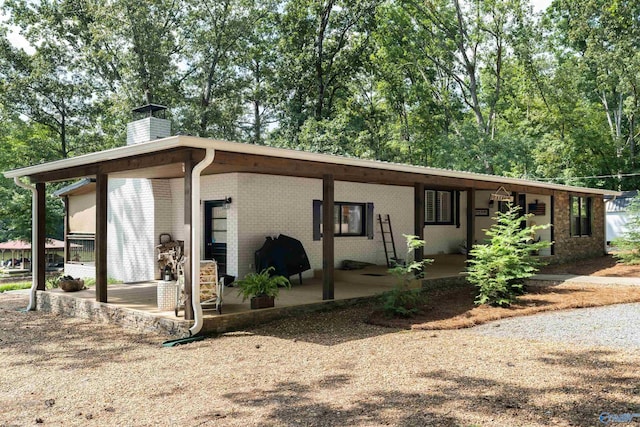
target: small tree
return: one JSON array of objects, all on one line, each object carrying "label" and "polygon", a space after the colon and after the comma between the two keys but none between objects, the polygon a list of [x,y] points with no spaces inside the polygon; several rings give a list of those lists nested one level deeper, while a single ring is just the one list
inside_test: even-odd
[{"label": "small tree", "polygon": [[[388,271],[397,278],[397,283],[395,287],[392,291],[386,292],[383,296],[383,305],[382,310],[386,315],[391,316],[409,317],[417,313],[420,306],[426,302],[426,298],[421,289],[411,289],[410,285],[413,280],[424,278],[425,272],[425,267],[433,262],[433,259],[424,259],[420,260],[415,260],[401,264],[397,264]],[[425,242],[412,235],[403,235],[407,243],[407,260],[412,258],[415,250],[424,247]]]},{"label": "small tree", "polygon": [[474,245],[469,254],[473,257],[468,262],[468,281],[478,288],[478,295],[476,299],[476,304],[488,304],[500,306],[509,306],[517,297],[523,293],[523,280],[534,275],[541,263],[540,259],[532,255],[539,250],[550,246],[553,242],[545,241],[535,241],[535,235],[536,231],[548,228],[550,224],[521,227],[522,222],[530,218],[533,214],[521,215],[519,205],[510,205],[508,211],[504,213],[499,213],[493,219],[497,221],[486,232],[490,239],[489,244]]},{"label": "small tree", "polygon": [[628,220],[625,226],[625,230],[621,236],[612,241],[612,245],[621,251],[613,255],[624,263],[629,264],[640,264],[640,193],[632,198],[627,210]]}]

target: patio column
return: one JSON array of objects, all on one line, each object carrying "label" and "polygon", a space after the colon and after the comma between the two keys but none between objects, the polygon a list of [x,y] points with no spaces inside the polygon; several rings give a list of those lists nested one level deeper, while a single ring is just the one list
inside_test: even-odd
[{"label": "patio column", "polygon": [[95,242],[96,296],[96,301],[107,303],[107,215],[108,193],[108,175],[100,172],[96,174],[96,219]]},{"label": "patio column", "polygon": [[186,320],[194,320],[194,315],[192,300],[192,279],[191,256],[192,212],[192,205],[193,201],[192,192],[192,175],[194,164],[191,151],[188,151],[184,160],[184,239],[184,277],[185,281],[184,285],[185,299],[184,316]]},{"label": "patio column", "polygon": [[45,290],[46,261],[45,254],[46,230],[46,190],[45,183],[39,182],[35,184],[37,196],[36,194],[37,199],[35,208],[36,212],[35,218],[37,223],[32,225],[35,227],[37,236],[36,241],[32,242],[32,260],[34,251],[36,251],[37,266],[31,265],[32,274],[36,274],[37,286],[37,290]]},{"label": "patio column", "polygon": [[[424,240],[425,214],[425,189],[423,183],[414,183],[414,233],[420,240]],[[421,261],[424,257],[424,248],[422,247],[415,249],[414,256],[415,261]]]},{"label": "patio column", "polygon": [[467,258],[470,259],[471,257],[469,252],[474,243],[475,233],[475,207],[476,191],[472,188],[467,189],[467,231],[466,235],[467,249]]},{"label": "patio column", "polygon": [[330,300],[334,299],[334,282],[335,264],[334,241],[334,229],[335,225],[334,220],[334,176],[326,173],[323,177],[323,203],[322,207],[323,219],[322,223],[323,227],[322,235],[323,249],[323,300]]}]

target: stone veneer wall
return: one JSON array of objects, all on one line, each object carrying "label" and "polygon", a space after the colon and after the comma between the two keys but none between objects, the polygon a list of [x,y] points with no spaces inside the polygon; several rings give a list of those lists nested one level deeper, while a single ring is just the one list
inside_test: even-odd
[{"label": "stone veneer wall", "polygon": [[592,236],[586,236],[572,237],[570,234],[570,200],[571,194],[564,192],[555,191],[554,194],[554,239],[555,243],[554,252],[554,256],[549,260],[553,263],[562,263],[578,259],[600,256],[605,255],[605,209],[603,197],[600,195],[591,195],[592,201]]},{"label": "stone veneer wall", "polygon": [[37,291],[36,308],[41,311],[87,319],[95,322],[117,324],[126,328],[142,332],[154,332],[171,336],[187,336],[193,321],[175,320],[159,317],[143,311],[130,309],[116,304],[101,303],[94,300],[79,298],[61,293]]}]

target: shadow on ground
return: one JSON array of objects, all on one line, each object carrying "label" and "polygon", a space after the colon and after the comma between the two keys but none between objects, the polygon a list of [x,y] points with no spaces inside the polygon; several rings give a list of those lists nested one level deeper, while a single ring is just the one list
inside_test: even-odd
[{"label": "shadow on ground", "polygon": [[230,393],[223,396],[249,413],[256,408],[270,408],[269,415],[262,420],[263,425],[315,426],[374,425],[428,426],[489,425],[531,426],[538,425],[599,425],[598,417],[602,412],[617,413],[637,412],[640,406],[639,365],[629,366],[612,360],[614,352],[594,350],[580,352],[552,353],[540,360],[552,369],[559,369],[566,373],[577,372],[573,379],[560,386],[533,381],[527,386],[514,385],[508,378],[491,378],[462,375],[444,370],[424,371],[417,376],[424,383],[421,392],[406,393],[393,389],[372,392],[348,401],[332,401],[330,397],[322,401],[313,397],[319,395],[330,396],[333,389],[347,388],[357,378],[352,374],[328,376],[313,384],[306,385],[299,382],[282,382],[271,388],[257,389],[240,393]]}]

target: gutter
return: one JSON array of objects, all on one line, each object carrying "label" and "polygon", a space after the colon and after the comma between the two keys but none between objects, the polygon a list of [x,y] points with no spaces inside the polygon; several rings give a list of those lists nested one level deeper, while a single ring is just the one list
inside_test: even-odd
[{"label": "gutter", "polygon": [[32,192],[32,226],[31,259],[32,281],[29,297],[29,303],[26,309],[27,311],[31,311],[35,310],[36,306],[37,276],[36,271],[35,271],[38,265],[38,250],[34,247],[38,239],[38,234],[36,224],[37,219],[36,216],[37,194],[35,186],[26,184],[21,181],[19,177],[14,177],[14,183],[18,186]]},{"label": "gutter", "polygon": [[[205,158],[193,168],[191,180],[192,203],[191,210],[191,267],[192,285],[191,294],[192,304],[194,311],[194,324],[189,330],[190,336],[198,335],[203,325],[203,313],[200,301],[200,275],[195,273],[200,270],[201,247],[200,243],[201,237],[201,216],[199,198],[200,200],[200,177],[203,170],[213,162],[215,155],[215,149],[211,148],[206,148]],[[193,195],[197,195],[199,200],[195,201]]]}]

